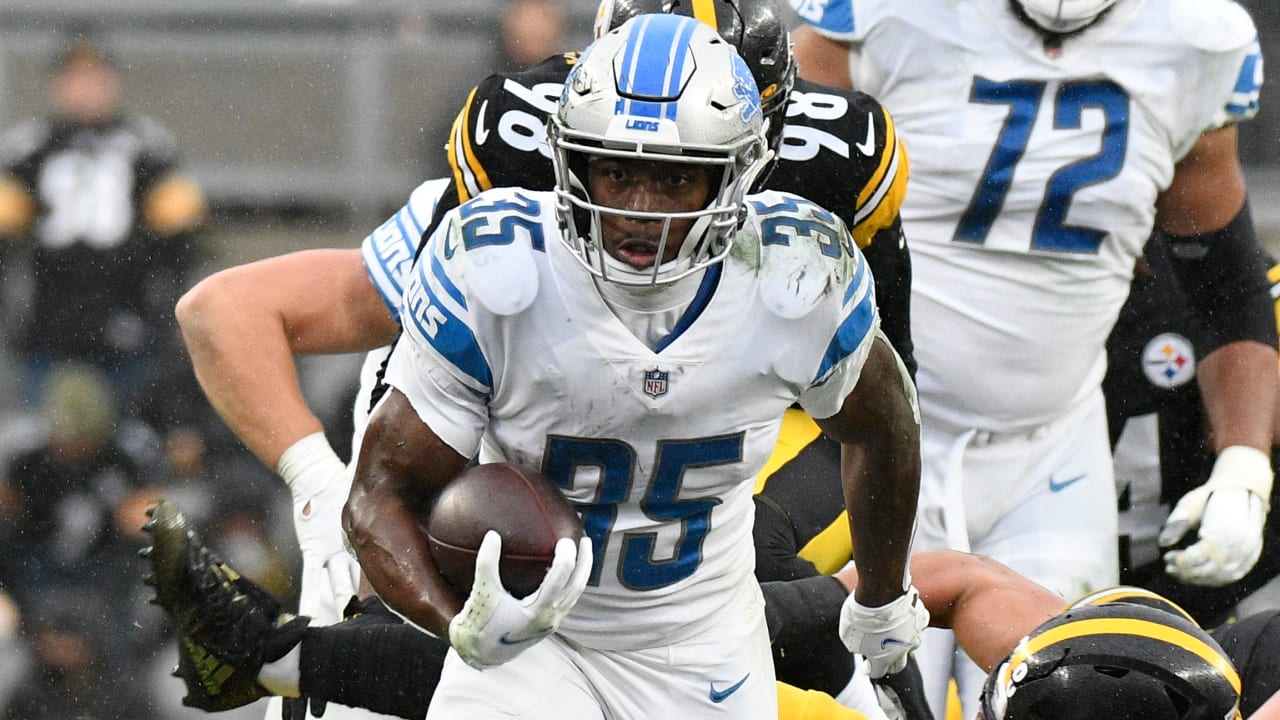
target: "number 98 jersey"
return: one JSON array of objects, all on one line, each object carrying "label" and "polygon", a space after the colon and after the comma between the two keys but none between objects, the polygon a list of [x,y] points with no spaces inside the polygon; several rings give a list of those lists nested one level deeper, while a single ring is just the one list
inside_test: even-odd
[{"label": "number 98 jersey", "polygon": [[[862,250],[874,275],[876,296],[884,333],[912,372],[915,367],[909,327],[910,262],[897,220],[907,185],[908,160],[889,113],[872,96],[797,79],[790,96],[779,157],[763,188],[801,196],[840,216]],[[522,72],[493,74],[473,90],[453,124],[447,150],[454,181],[441,200],[432,227],[448,210],[493,187],[518,187],[534,190],[549,190],[555,184],[545,132],[547,117],[554,112],[567,74],[577,60],[577,53],[554,56]]]}]

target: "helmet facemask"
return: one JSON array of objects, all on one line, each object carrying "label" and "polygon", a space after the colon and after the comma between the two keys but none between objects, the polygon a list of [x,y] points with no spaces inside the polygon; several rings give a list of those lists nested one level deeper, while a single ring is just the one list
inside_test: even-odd
[{"label": "helmet facemask", "polygon": [[[604,36],[589,48],[571,74],[556,113],[549,119],[548,134],[556,176],[557,207],[564,243],[590,272],[604,280],[627,285],[657,285],[672,282],[725,259],[744,216],[743,197],[767,162],[759,97],[745,63],[709,27],[688,19],[661,15],[645,15]],[[587,172],[589,163],[605,158],[703,166],[711,180],[708,203],[701,208],[685,212],[652,212],[605,207],[590,196]],[[655,265],[638,270],[605,252],[603,214],[662,223],[661,245]],[[673,222],[693,221],[685,238],[673,237]],[[682,242],[674,260],[660,262],[666,247]]]}]

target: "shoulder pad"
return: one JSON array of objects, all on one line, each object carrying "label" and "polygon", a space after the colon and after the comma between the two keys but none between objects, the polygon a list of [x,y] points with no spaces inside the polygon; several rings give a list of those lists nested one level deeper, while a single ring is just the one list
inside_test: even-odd
[{"label": "shoulder pad", "polygon": [[825,296],[851,277],[856,264],[857,252],[845,225],[837,216],[798,196],[775,192],[765,192],[750,197],[747,202],[754,225],[758,229],[761,252],[759,290],[762,301],[771,312],[785,319],[798,319],[812,311]]},{"label": "shoulder pad", "polygon": [[1214,53],[1234,51],[1257,40],[1257,30],[1248,12],[1235,2],[1228,0],[1180,0],[1170,3],[1170,23],[1175,33],[1197,50]]},{"label": "shoulder pad", "polygon": [[539,205],[537,200],[518,190],[504,188],[483,193],[450,213],[452,225],[449,234],[449,242],[464,250],[461,265],[468,293],[489,311],[504,316],[518,314],[531,305],[539,290],[539,278],[532,246],[544,242],[541,227],[534,213]]}]

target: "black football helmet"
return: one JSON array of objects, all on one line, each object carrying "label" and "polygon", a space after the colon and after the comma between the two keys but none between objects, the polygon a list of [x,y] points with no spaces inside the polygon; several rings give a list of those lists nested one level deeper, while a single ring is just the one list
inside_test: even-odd
[{"label": "black football helmet", "polygon": [[695,18],[715,28],[722,38],[733,45],[752,73],[761,97],[763,114],[768,123],[766,138],[769,147],[776,151],[780,145],[787,101],[795,80],[797,67],[791,53],[790,38],[787,26],[774,0],[601,0],[595,24],[595,37],[599,37],[637,15],[651,13],[676,14]]},{"label": "black football helmet", "polygon": [[1229,720],[1239,717],[1239,675],[1221,649],[1197,624],[1169,611],[1126,602],[1071,608],[1040,626],[1020,642],[1013,652],[989,675],[981,697],[981,720]]}]

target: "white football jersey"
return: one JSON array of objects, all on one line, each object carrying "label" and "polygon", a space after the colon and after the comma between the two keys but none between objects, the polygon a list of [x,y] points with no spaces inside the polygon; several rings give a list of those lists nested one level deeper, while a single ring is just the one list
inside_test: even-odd
[{"label": "white football jersey", "polygon": [[[412,265],[416,252],[441,196],[449,186],[449,178],[438,178],[425,181],[412,192],[407,203],[363,240],[361,246],[362,260],[370,280],[393,317],[398,321],[405,279]],[[353,432],[350,458],[358,458],[364,431],[369,420],[372,391],[376,387],[378,374],[391,348],[387,346],[367,352],[359,373],[359,387],[353,403]]]},{"label": "white football jersey", "polygon": [[751,586],[754,563],[752,536],[754,479],[772,451],[785,409],[796,401],[817,418],[833,416],[856,382],[878,329],[870,272],[840,220],[796,196],[770,192],[748,197],[749,218],[727,260],[705,271],[702,287],[682,320],[664,343],[652,350],[628,331],[602,300],[594,279],[561,242],[552,193],[496,188],[453,210],[433,235],[407,279],[402,318],[405,331],[389,362],[386,381],[404,393],[423,420],[463,456],[540,468],[579,510],[596,555],[588,590],[559,630],[572,641],[600,649],[638,649],[692,637],[704,620],[723,608],[726,597]]},{"label": "white football jersey", "polygon": [[851,43],[852,83],[890,108],[913,163],[902,214],[913,257],[913,322],[922,412],[956,426],[1008,431],[1040,425],[1065,413],[1099,384],[1105,367],[1104,341],[1127,294],[1134,260],[1153,229],[1156,197],[1170,185],[1175,166],[1203,132],[1254,115],[1261,78],[1261,58],[1254,27],[1246,12],[1230,0],[1121,0],[1096,24],[1054,50],[1011,12],[1009,0],[790,0],[800,16],[825,35]]}]

